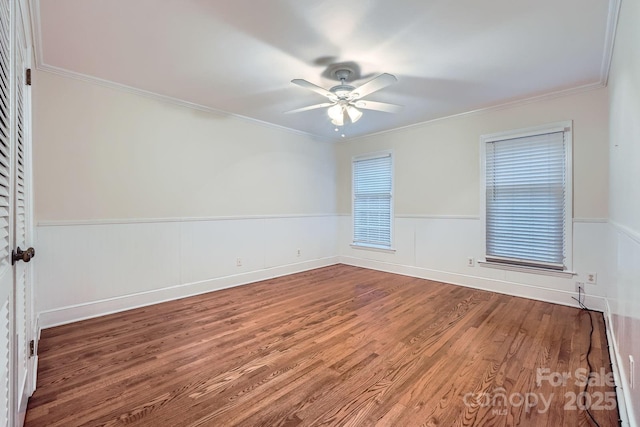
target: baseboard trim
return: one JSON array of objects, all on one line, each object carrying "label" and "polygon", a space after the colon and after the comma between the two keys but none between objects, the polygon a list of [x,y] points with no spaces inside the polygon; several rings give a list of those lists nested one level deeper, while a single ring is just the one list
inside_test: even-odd
[{"label": "baseboard trim", "polygon": [[44,329],[132,309],[210,292],[234,287],[295,273],[332,265],[339,263],[338,257],[334,256],[314,260],[257,270],[250,272],[168,287],[156,290],[127,295],[59,308],[38,313],[39,328]]},{"label": "baseboard trim", "polygon": [[[364,259],[346,256],[339,256],[340,263],[355,266],[420,278],[477,289],[552,303],[574,307],[579,307],[578,302],[571,297],[578,297],[577,292],[571,292],[493,279],[429,269],[424,268]],[[601,297],[586,295],[584,303],[591,309],[602,312],[605,310],[605,299]]]},{"label": "baseboard trim", "polygon": [[605,309],[604,313],[605,325],[605,329],[607,337],[609,354],[615,381],[617,388],[616,393],[620,418],[622,427],[638,427],[635,420],[631,398],[629,391],[629,383],[625,372],[624,367],[615,336],[609,303],[605,299]]}]

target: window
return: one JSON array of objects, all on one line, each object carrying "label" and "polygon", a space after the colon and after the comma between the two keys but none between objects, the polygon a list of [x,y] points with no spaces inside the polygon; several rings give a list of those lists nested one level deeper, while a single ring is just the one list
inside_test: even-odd
[{"label": "window", "polygon": [[387,152],[365,157],[361,157],[353,159],[353,212],[354,228],[353,245],[358,246],[371,247],[382,249],[391,249],[391,242],[392,232],[391,228],[392,214],[392,154]]},{"label": "window", "polygon": [[542,129],[506,133],[482,137],[482,148],[484,152],[483,172],[485,196],[484,216],[486,251],[486,261],[491,262],[562,271],[571,269],[571,223],[572,219],[571,200],[571,122],[548,126]]}]

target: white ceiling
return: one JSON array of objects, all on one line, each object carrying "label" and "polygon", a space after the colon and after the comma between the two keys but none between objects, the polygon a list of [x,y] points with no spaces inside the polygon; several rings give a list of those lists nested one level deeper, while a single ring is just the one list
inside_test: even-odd
[{"label": "white ceiling", "polygon": [[328,138],[337,137],[324,109],[286,115],[285,111],[326,101],[324,97],[289,83],[293,78],[302,78],[327,88],[337,84],[325,74],[332,64],[346,62],[358,65],[362,78],[352,83],[357,86],[383,71],[396,75],[399,82],[365,98],[405,106],[397,115],[367,110],[359,122],[344,127],[347,137],[365,135],[544,94],[606,83],[611,50],[611,36],[617,14],[614,0],[314,0],[33,0],[38,68],[95,78],[233,114]]}]

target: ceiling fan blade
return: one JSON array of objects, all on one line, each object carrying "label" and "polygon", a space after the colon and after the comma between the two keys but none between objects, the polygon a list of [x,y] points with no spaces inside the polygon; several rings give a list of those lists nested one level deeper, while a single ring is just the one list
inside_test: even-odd
[{"label": "ceiling fan blade", "polygon": [[352,103],[359,108],[363,108],[366,110],[384,111],[386,113],[396,113],[402,109],[402,105],[390,104],[383,102],[371,101],[361,100]]},{"label": "ceiling fan blade", "polygon": [[315,92],[332,100],[336,98],[334,94],[327,90],[323,88],[305,80],[301,79],[295,79],[291,81],[292,83]]},{"label": "ceiling fan blade", "polygon": [[389,73],[384,73],[371,80],[359,87],[353,90],[350,95],[351,99],[359,99],[369,94],[379,90],[392,84],[397,82],[397,78]]},{"label": "ceiling fan blade", "polygon": [[328,102],[326,103],[317,104],[305,107],[287,111],[283,114],[289,114],[301,112],[320,108],[333,106],[335,104],[331,102]]},{"label": "ceiling fan blade", "polygon": [[395,113],[401,110],[403,107],[399,105],[387,103],[372,101],[360,100],[354,103],[353,103],[356,107],[364,109],[380,111],[391,113]]}]

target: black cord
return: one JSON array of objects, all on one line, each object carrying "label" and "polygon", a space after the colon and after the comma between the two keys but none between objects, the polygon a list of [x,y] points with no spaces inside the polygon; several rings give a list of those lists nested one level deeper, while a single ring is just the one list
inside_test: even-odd
[{"label": "black cord", "polygon": [[588,308],[583,304],[582,299],[583,301],[582,294],[582,289],[580,286],[578,289],[579,296],[577,300],[575,297],[572,297],[572,300],[573,299],[578,302],[578,303],[583,310],[588,310]]},{"label": "black cord", "polygon": [[[581,303],[580,305],[584,308],[582,309],[587,312],[589,316],[591,329],[590,334],[589,345],[586,356],[589,372],[589,373],[584,389],[582,396],[586,396],[589,385],[589,381],[594,373],[589,357],[592,349],[593,331],[594,333],[593,319],[591,315],[591,311],[589,310]],[[599,423],[595,419],[591,412],[589,407],[585,405],[586,412],[597,427],[600,427]],[[586,400],[584,403],[587,404]]]},{"label": "black cord", "polygon": [[[571,297],[577,301],[580,306],[582,310],[587,312],[589,316],[591,329],[590,328],[589,341],[589,346],[586,355],[587,363],[589,371],[588,377],[586,382],[584,388],[582,395],[586,396],[589,385],[589,381],[594,373],[589,357],[592,349],[593,333],[594,332],[593,319],[591,315],[591,311],[587,307],[582,301],[582,287],[578,287],[578,299]],[[585,399],[585,411],[596,426],[600,427],[599,423],[595,419],[590,410],[590,407],[586,405],[587,401]]]}]

